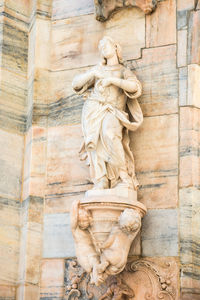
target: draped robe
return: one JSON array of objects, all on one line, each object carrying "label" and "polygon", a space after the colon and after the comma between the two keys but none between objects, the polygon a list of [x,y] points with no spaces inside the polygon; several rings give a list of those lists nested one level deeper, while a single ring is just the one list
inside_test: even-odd
[{"label": "draped robe", "polygon": [[[134,158],[129,145],[130,141],[128,131],[135,131],[141,124],[143,120],[143,115],[137,99],[141,94],[142,90],[141,84],[133,72],[119,64],[114,66],[98,65],[94,67],[94,71],[100,74],[100,78],[93,78],[86,83],[79,91],[75,90],[79,94],[85,94],[86,101],[85,101],[82,112],[82,129],[84,137],[84,142],[81,149],[81,153],[86,151],[90,167],[90,174],[94,184],[104,176],[108,178],[110,182],[110,187],[114,187],[119,180],[119,174],[120,170],[124,170],[132,179],[134,187],[137,188],[138,184],[135,174]],[[136,84],[137,88],[136,92],[130,93],[116,86],[112,85],[103,87],[102,80],[110,77],[115,77],[130,81]]]}]

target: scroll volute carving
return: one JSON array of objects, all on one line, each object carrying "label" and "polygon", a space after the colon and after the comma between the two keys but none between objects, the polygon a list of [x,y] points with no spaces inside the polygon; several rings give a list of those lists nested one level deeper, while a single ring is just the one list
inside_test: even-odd
[{"label": "scroll volute carving", "polygon": [[103,284],[98,287],[90,284],[90,277],[77,262],[76,259],[67,259],[65,263],[65,276],[64,280],[65,284],[65,293],[64,300],[81,300],[85,299],[98,300],[154,300],[158,299],[167,300],[178,300],[179,296],[177,292],[177,288],[178,282],[177,283],[179,269],[175,259],[163,258],[157,258],[156,261],[150,258],[134,260],[129,260],[124,271],[120,274],[116,276],[110,276]]},{"label": "scroll volute carving", "polygon": [[157,5],[157,0],[94,0],[95,7],[96,13],[96,19],[99,21],[103,22],[107,20],[113,13],[122,8],[127,7],[137,7],[144,11],[145,14],[149,14],[153,12],[155,9]]}]

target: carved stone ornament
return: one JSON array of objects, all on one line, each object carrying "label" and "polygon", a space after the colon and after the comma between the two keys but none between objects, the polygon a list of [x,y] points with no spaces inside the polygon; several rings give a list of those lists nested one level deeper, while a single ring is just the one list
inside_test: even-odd
[{"label": "carved stone ornament", "polygon": [[144,205],[137,201],[137,189],[139,185],[135,173],[134,159],[129,144],[129,130],[134,131],[142,124],[143,118],[142,112],[137,99],[141,94],[141,84],[134,74],[122,64],[121,47],[109,37],[105,37],[98,43],[102,58],[102,62],[88,71],[75,77],[72,84],[76,93],[84,95],[85,99],[82,114],[82,128],[84,140],[80,153],[82,159],[86,159],[90,168],[91,179],[94,184],[93,189],[86,192],[85,197],[73,203],[71,211],[71,228],[75,243],[76,253],[78,261],[85,271],[90,274],[90,281],[97,286],[106,281],[109,276],[117,275],[124,270],[131,245],[141,228],[141,218],[147,213]]},{"label": "carved stone ornament", "polygon": [[127,7],[138,7],[143,10],[145,14],[148,14],[152,13],[155,9],[157,5],[157,0],[94,0],[95,9],[96,13],[96,19],[99,21],[106,21],[113,13],[122,8]]},{"label": "carved stone ornament", "polygon": [[177,300],[178,296],[176,292],[177,288],[178,266],[177,268],[175,260],[168,260],[167,258],[163,261],[157,260],[156,264],[151,259],[133,260],[127,263],[125,270],[120,274],[116,276],[110,276],[105,283],[98,287],[90,284],[89,274],[86,273],[78,264],[76,260],[70,259],[66,259],[65,276],[64,280],[65,284],[65,300],[89,300],[87,299],[96,300],[157,300],[161,299],[166,300]]}]

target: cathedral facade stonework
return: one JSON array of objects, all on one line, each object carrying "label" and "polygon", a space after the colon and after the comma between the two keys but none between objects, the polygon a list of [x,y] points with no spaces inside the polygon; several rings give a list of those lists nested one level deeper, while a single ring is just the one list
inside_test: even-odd
[{"label": "cathedral facade stonework", "polygon": [[0,88],[0,141],[1,163],[0,198],[0,300],[72,300],[135,299],[200,300],[200,261],[199,257],[200,233],[200,96],[200,0],[133,0],[129,1],[101,0],[47,0],[23,1],[2,0],[0,4],[0,61],[1,65]]}]

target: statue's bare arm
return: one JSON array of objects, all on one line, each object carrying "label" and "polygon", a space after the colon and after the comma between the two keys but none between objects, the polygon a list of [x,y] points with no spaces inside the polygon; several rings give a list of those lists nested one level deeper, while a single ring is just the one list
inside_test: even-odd
[{"label": "statue's bare arm", "polygon": [[105,87],[108,86],[112,84],[126,91],[126,92],[133,93],[137,92],[138,89],[137,80],[126,79],[122,79],[114,77],[110,77],[108,78],[103,80],[103,84]]},{"label": "statue's bare arm", "polygon": [[82,74],[75,76],[74,81],[73,79],[72,85],[73,89],[77,92],[81,90],[87,83],[88,87],[92,86],[94,83],[95,78],[95,74],[94,69],[92,69]]},{"label": "statue's bare arm", "polygon": [[70,216],[71,229],[73,234],[74,234],[76,229],[78,226],[78,212],[80,201],[75,201],[72,205]]}]

